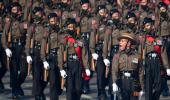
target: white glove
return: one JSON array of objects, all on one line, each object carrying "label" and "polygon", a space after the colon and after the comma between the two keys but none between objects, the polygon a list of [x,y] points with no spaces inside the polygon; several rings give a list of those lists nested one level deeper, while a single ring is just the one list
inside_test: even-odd
[{"label": "white glove", "polygon": [[49,63],[46,61],[44,61],[43,64],[45,69],[47,70],[51,67],[49,67]]},{"label": "white glove", "polygon": [[64,71],[66,70],[61,70],[60,73],[63,78],[66,78],[67,76],[66,72]]},{"label": "white glove", "polygon": [[32,60],[31,56],[27,56],[27,63],[30,64],[32,63]]},{"label": "white glove", "polygon": [[139,96],[141,96],[145,93],[143,91],[140,91]]},{"label": "white glove", "polygon": [[86,69],[85,71],[87,76],[90,76],[91,73],[89,69]]},{"label": "white glove", "polygon": [[96,60],[98,59],[99,55],[97,53],[93,53],[92,56],[93,59]]},{"label": "white glove", "polygon": [[118,87],[115,82],[114,84],[113,82],[112,86],[113,92],[117,92],[118,91]]},{"label": "white glove", "polygon": [[105,66],[110,66],[110,61],[107,59],[102,60],[104,61]]},{"label": "white glove", "polygon": [[170,69],[167,69],[166,71],[168,76],[170,76]]},{"label": "white glove", "polygon": [[13,56],[12,55],[12,51],[11,50],[7,48],[6,50],[5,48],[6,55],[9,57]]}]

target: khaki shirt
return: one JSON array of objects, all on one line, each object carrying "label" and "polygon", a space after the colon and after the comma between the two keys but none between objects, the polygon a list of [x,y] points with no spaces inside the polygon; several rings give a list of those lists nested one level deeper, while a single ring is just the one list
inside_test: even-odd
[{"label": "khaki shirt", "polygon": [[112,78],[113,82],[116,82],[119,78],[119,71],[137,71],[140,79],[140,83],[143,87],[143,81],[144,81],[143,77],[144,73],[144,69],[143,68],[140,64],[141,61],[139,59],[138,53],[134,52],[135,51],[130,51],[130,53],[128,54],[123,51],[121,53],[120,51],[113,57],[112,62]]}]

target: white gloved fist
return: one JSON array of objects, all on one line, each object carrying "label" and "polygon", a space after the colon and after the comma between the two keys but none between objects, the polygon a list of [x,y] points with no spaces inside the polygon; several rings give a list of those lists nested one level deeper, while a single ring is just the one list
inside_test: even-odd
[{"label": "white gloved fist", "polygon": [[145,93],[143,91],[140,91],[139,95],[141,96]]},{"label": "white gloved fist", "polygon": [[93,59],[96,60],[98,59],[99,55],[97,53],[93,53],[92,56]]},{"label": "white gloved fist", "polygon": [[45,69],[47,70],[51,67],[49,67],[49,63],[46,61],[44,61],[43,64]]},{"label": "white gloved fist", "polygon": [[170,69],[167,69],[166,71],[168,76],[170,76]]},{"label": "white gloved fist", "polygon": [[11,50],[7,48],[8,49],[5,49],[6,54],[8,57],[12,57],[12,51]]},{"label": "white gloved fist", "polygon": [[117,92],[118,91],[118,87],[116,83],[113,83],[112,86],[113,92]]},{"label": "white gloved fist", "polygon": [[66,70],[61,70],[60,73],[63,78],[66,78],[67,76],[66,72],[64,71]]},{"label": "white gloved fist", "polygon": [[105,66],[110,66],[110,61],[107,59],[102,60],[104,61]]},{"label": "white gloved fist", "polygon": [[87,76],[90,76],[91,73],[89,69],[86,69],[85,71]]},{"label": "white gloved fist", "polygon": [[32,63],[32,60],[31,56],[27,56],[27,63],[30,64]]}]

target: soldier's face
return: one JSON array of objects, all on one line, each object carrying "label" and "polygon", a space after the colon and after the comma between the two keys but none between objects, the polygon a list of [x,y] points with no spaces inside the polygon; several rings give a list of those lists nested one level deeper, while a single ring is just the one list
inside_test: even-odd
[{"label": "soldier's face", "polygon": [[101,9],[100,11],[99,9],[99,15],[101,16],[105,16],[106,12],[105,13],[105,9]]},{"label": "soldier's face", "polygon": [[74,24],[69,24],[67,27],[68,30],[74,30]]},{"label": "soldier's face", "polygon": [[150,30],[152,26],[151,23],[146,23],[144,26],[144,27],[146,30]]},{"label": "soldier's face", "polygon": [[38,11],[40,12],[36,12],[35,15],[35,16],[42,17],[42,12]]},{"label": "soldier's face", "polygon": [[128,19],[128,23],[135,23],[135,19],[136,18],[132,17]]},{"label": "soldier's face", "polygon": [[57,19],[54,17],[52,18],[50,18],[49,21],[50,25],[55,25],[57,23]]},{"label": "soldier's face", "polygon": [[67,0],[60,0],[64,3],[67,3],[69,1]]},{"label": "soldier's face", "polygon": [[117,13],[113,13],[112,15],[112,19],[119,19],[120,16],[119,13],[115,12]]},{"label": "soldier's face", "polygon": [[13,7],[11,10],[12,13],[17,13],[18,11],[17,7]]},{"label": "soldier's face", "polygon": [[147,0],[141,0],[140,3],[140,5],[147,5]]},{"label": "soldier's face", "polygon": [[82,9],[85,10],[87,10],[89,8],[89,4],[87,3],[86,3],[82,5]]},{"label": "soldier's face", "polygon": [[4,7],[3,3],[0,3],[0,9],[3,9]]},{"label": "soldier's face", "polygon": [[167,11],[165,7],[161,7],[160,10],[160,12],[166,12]]},{"label": "soldier's face", "polygon": [[128,43],[128,39],[120,39],[119,44],[119,49],[122,51],[126,49],[128,47],[129,47]]}]

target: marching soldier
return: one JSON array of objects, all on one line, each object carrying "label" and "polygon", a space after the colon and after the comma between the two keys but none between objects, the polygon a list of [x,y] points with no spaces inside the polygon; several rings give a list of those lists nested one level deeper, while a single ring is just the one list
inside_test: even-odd
[{"label": "marching soldier", "polygon": [[[106,27],[107,23],[108,18],[109,20],[109,15],[105,6],[103,5],[99,5],[97,11],[97,13],[98,11],[97,16],[99,25],[97,31],[95,38],[94,36],[93,39],[94,40],[96,41],[92,43],[96,44],[95,45],[93,49],[92,47],[92,51],[93,51],[94,48],[94,51],[96,52],[92,52],[92,58],[93,59],[97,61],[96,66],[97,80],[98,96],[99,100],[105,100],[106,98],[105,88],[106,84],[106,80],[107,76],[106,69],[107,68],[110,66],[110,62],[108,58],[107,54],[105,54],[108,49],[107,47],[108,46],[104,47],[104,39],[106,38],[108,39],[106,35],[107,35],[109,34],[105,34]],[[105,44],[107,45],[109,44]]]},{"label": "marching soldier", "polygon": [[[42,42],[41,55],[41,59],[42,57],[43,62],[48,62],[49,66],[50,67],[43,69],[46,70],[47,70],[49,74],[50,90],[50,100],[57,100],[60,98],[58,97],[61,93],[60,84],[60,69],[61,71],[63,66],[63,46],[62,42],[63,36],[62,38],[61,31],[59,25],[59,21],[58,16],[54,13],[50,13],[48,16],[48,21],[49,25],[46,30],[47,37],[44,38]],[[61,72],[63,76],[63,74],[62,71]],[[65,77],[65,76],[62,77],[66,78]]]},{"label": "marching soldier", "polygon": [[10,5],[10,16],[8,16],[5,18],[9,20],[5,23],[5,27],[2,36],[2,44],[5,50],[7,57],[7,66],[9,67],[10,71],[10,85],[12,89],[12,98],[14,99],[18,97],[19,96],[23,96],[24,94],[23,89],[22,91],[21,85],[24,81],[26,77],[26,62],[24,57],[24,53],[25,37],[26,37],[25,35],[26,31],[24,30],[28,28],[22,23],[22,16],[20,12],[22,11],[20,3],[14,2]]},{"label": "marching soldier", "polygon": [[[163,62],[165,66],[163,67],[168,68],[170,59],[170,56],[168,55],[168,51],[170,48],[170,28],[169,30],[170,26],[169,28],[170,22],[169,15],[168,11],[167,6],[165,3],[161,2],[159,2],[158,7],[160,15],[160,17],[159,22],[160,20],[160,26],[156,29],[158,30],[158,34],[162,39],[162,41],[163,45],[161,49],[163,53],[161,56],[162,56],[162,62]],[[168,95],[168,91],[167,89],[168,87],[167,82],[166,71],[168,76],[170,75],[170,70],[168,69],[164,69],[164,73],[160,76],[162,76],[162,90],[163,88],[162,92],[163,96],[167,96]]]},{"label": "marching soldier", "polygon": [[[111,20],[110,18],[107,22],[107,27],[105,31],[105,35],[106,33],[104,40],[104,48],[108,48],[109,49],[104,49],[104,51],[103,55],[105,58],[109,58],[110,62],[111,61],[114,55],[118,52],[119,48],[117,37],[120,35],[120,31],[122,30],[122,26],[123,27],[121,22],[120,19],[121,15],[120,17],[120,12],[116,9],[113,8],[110,12]],[[111,96],[111,100],[114,98],[112,94],[112,82],[113,84],[112,80],[111,71],[111,66],[110,68],[108,77],[109,83],[109,92]]]},{"label": "marching soldier", "polygon": [[[163,53],[161,50],[162,42],[160,38],[156,35],[155,31],[153,31],[153,23],[154,23],[152,19],[147,17],[145,17],[143,23],[143,28],[141,32],[138,34],[140,34],[139,37],[140,44],[139,47],[139,52],[143,61],[143,65],[145,69],[145,83],[144,87],[145,93],[145,99],[148,100],[159,100],[160,95],[161,91],[161,72],[162,68],[161,66],[162,62],[161,61],[161,57]],[[170,66],[163,62],[164,67],[167,67],[168,70],[168,68]],[[166,60],[165,58],[164,60]]]},{"label": "marching soldier", "polygon": [[[0,55],[1,53],[0,60],[1,64],[0,73],[0,93],[4,91],[4,85],[2,81],[2,79],[5,74],[7,70],[6,65],[6,57],[4,49],[2,46],[1,40],[0,42]],[[4,25],[5,21],[4,23],[5,11],[5,6],[3,0],[0,0],[0,39],[1,39],[4,26]]]},{"label": "marching soldier", "polygon": [[123,100],[138,100],[138,95],[140,91],[140,89],[141,85],[143,89],[143,69],[139,62],[141,62],[138,56],[139,56],[138,53],[131,48],[132,44],[136,43],[134,34],[127,31],[122,31],[120,34],[119,38],[118,36],[119,44],[119,52],[114,55],[112,62],[112,78],[113,82],[112,86],[113,88],[113,92],[115,95],[119,91],[119,87],[120,89],[121,96]]},{"label": "marching soldier", "polygon": [[[91,28],[92,18],[93,20],[92,16],[93,18],[91,11],[88,9],[92,9],[90,8],[90,4],[89,0],[81,0],[80,5],[81,3],[80,16],[80,23],[79,21],[80,27],[80,33],[79,33],[81,37],[81,38],[84,42],[85,45],[84,45],[87,50],[88,54],[88,62],[91,62],[89,61],[91,57],[91,53],[92,53],[94,52],[90,52],[90,48],[92,47],[88,46],[91,44],[89,43],[94,41],[92,40],[94,39],[90,40],[92,34],[94,37],[95,31],[96,30]],[[90,82],[90,77],[88,77],[84,72],[83,81],[83,92],[84,94],[88,94],[90,91],[89,80]]]},{"label": "marching soldier", "polygon": [[[76,23],[75,19],[71,19],[69,18],[66,22],[67,27],[66,34],[67,34],[64,39],[65,40],[64,44],[65,52],[64,56],[65,55],[64,59],[66,60],[66,72],[64,70],[60,70],[62,71],[61,74],[62,77],[66,75],[67,75],[67,80],[66,86],[67,94],[66,93],[67,100],[80,100],[81,94],[82,88],[81,90],[82,84],[82,72],[85,72],[87,76],[90,76],[90,71],[88,67],[89,67],[87,59],[87,51],[84,45],[84,43],[77,34],[76,31],[76,26],[75,28]],[[67,72],[67,74],[65,73]]]},{"label": "marching soldier", "polygon": [[43,92],[44,89],[46,85],[46,83],[47,82],[43,81],[43,65],[45,69],[46,68],[50,67],[48,66],[50,65],[46,62],[42,62],[40,53],[41,49],[41,43],[43,39],[44,38],[46,37],[44,32],[43,19],[43,9],[40,7],[35,7],[33,10],[33,23],[29,28],[27,32],[28,35],[26,41],[26,49],[27,61],[28,65],[32,64],[33,83],[33,95],[35,96],[35,100],[45,100],[45,96]]}]

